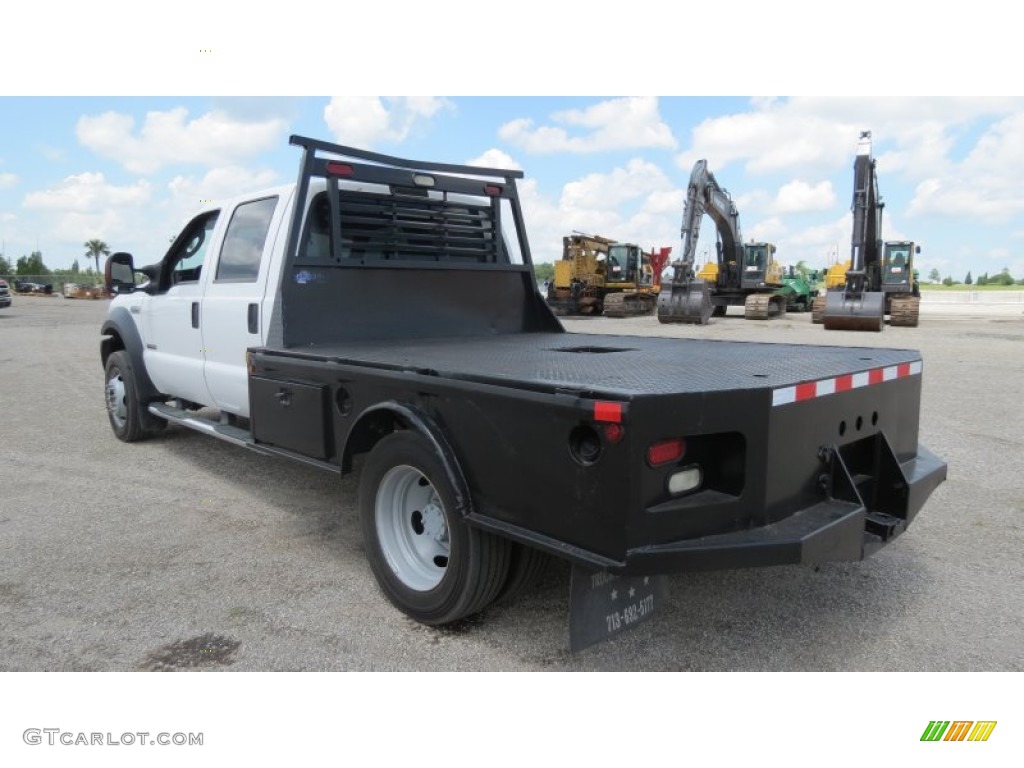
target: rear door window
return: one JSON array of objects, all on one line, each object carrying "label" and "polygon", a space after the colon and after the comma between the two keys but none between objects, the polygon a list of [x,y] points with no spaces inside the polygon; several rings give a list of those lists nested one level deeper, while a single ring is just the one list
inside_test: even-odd
[{"label": "rear door window", "polygon": [[235,282],[256,282],[272,218],[279,198],[275,196],[241,204],[235,209],[228,227],[221,250],[215,280]]}]

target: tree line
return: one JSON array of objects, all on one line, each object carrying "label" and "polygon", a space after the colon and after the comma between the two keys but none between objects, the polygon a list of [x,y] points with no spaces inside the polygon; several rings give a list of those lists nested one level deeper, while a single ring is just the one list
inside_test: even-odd
[{"label": "tree line", "polygon": [[104,241],[97,239],[84,242],[85,252],[83,257],[95,259],[95,272],[91,266],[81,271],[78,259],[74,260],[70,269],[51,269],[44,264],[42,252],[34,250],[31,254],[19,257],[13,265],[6,258],[4,254],[0,254],[0,275],[17,276],[42,276],[46,275],[65,276],[91,276],[98,277],[102,272],[100,268],[100,256],[110,256],[111,250]]},{"label": "tree line", "polygon": [[[974,278],[969,270],[961,283],[965,285],[992,286],[1005,286],[1024,285],[1024,279],[1016,279],[1011,275],[1008,267],[1004,267],[999,274],[990,276],[987,272]],[[934,283],[940,283],[946,286],[961,284],[948,275],[943,279],[938,269],[934,267],[929,274],[929,279]]]}]

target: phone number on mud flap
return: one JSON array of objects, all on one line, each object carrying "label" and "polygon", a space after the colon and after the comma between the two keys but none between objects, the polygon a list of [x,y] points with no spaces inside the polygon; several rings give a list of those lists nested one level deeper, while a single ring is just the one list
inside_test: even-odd
[{"label": "phone number on mud flap", "polygon": [[654,610],[654,595],[649,595],[637,603],[629,605],[622,610],[606,615],[607,628],[609,633],[620,629],[624,626],[628,626],[639,621]]}]

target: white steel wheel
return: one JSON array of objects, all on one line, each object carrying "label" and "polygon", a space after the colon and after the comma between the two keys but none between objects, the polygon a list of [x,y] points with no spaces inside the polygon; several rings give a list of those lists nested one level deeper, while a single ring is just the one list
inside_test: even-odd
[{"label": "white steel wheel", "polygon": [[375,507],[375,516],[378,540],[385,559],[399,580],[412,590],[425,591],[435,588],[441,581],[447,569],[451,550],[448,521],[444,506],[435,488],[419,470],[407,465],[390,469],[382,479],[378,488]]},{"label": "white steel wheel", "polygon": [[371,451],[362,470],[359,493],[360,521],[369,564],[382,592],[400,611],[426,625],[446,625],[477,613],[493,602],[506,582],[509,571],[510,541],[468,525],[465,520],[471,501],[459,478],[458,471],[439,453],[437,444],[413,430],[399,430],[382,438]]},{"label": "white steel wheel", "polygon": [[124,431],[128,415],[127,396],[124,380],[122,372],[116,367],[112,367],[108,372],[108,376],[106,384],[106,405],[109,417],[115,431]]}]

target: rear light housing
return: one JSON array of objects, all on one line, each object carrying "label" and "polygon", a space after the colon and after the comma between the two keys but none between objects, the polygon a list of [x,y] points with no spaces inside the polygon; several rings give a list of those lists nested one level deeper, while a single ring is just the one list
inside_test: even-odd
[{"label": "rear light housing", "polygon": [[674,439],[664,440],[653,444],[648,448],[646,456],[649,466],[654,467],[664,466],[675,462],[679,460],[685,455],[686,447],[686,441],[682,438],[672,438]]}]

